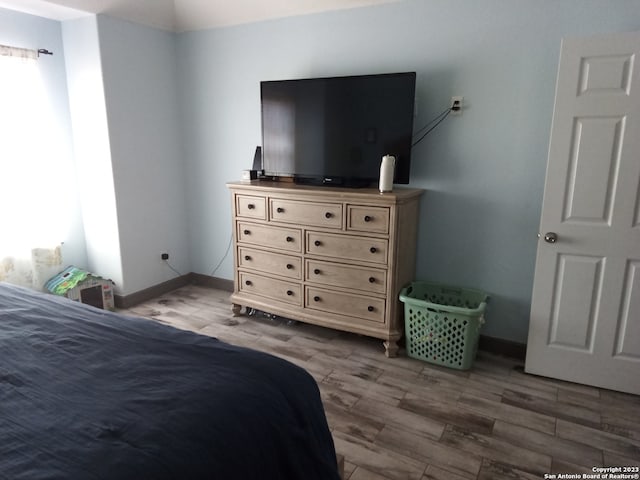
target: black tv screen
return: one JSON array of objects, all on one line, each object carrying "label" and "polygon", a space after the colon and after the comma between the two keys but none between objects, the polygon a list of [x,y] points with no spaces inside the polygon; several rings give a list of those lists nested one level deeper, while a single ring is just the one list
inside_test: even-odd
[{"label": "black tv screen", "polygon": [[263,167],[266,176],[291,176],[299,182],[353,186],[371,185],[379,180],[381,158],[385,155],[396,156],[394,183],[409,184],[416,72],[403,73],[261,82],[262,138]]}]

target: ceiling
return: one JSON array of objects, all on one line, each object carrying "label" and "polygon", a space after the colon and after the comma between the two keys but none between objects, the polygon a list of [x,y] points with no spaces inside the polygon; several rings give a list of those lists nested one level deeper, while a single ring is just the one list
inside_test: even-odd
[{"label": "ceiling", "polygon": [[342,9],[346,9],[399,1],[402,0],[0,0],[0,7],[63,21],[91,14],[102,13],[118,18],[171,31],[182,32],[243,24],[266,20]]}]

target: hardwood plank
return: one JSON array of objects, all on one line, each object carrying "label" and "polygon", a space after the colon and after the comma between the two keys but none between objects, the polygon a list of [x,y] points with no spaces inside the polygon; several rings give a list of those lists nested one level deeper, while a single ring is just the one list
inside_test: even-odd
[{"label": "hardwood plank", "polygon": [[552,464],[551,471],[549,472],[557,475],[562,474],[576,474],[580,475],[585,474],[593,474],[592,468],[595,466],[602,466],[602,462],[592,465],[577,464],[560,459],[553,458]]},{"label": "hardwood plank", "polygon": [[500,390],[499,394],[508,389],[528,395],[541,397],[541,398],[553,401],[557,400],[558,388],[545,385],[538,384],[523,375],[513,374],[510,369],[506,374],[502,374],[492,371],[486,371],[475,369],[470,373],[470,379],[486,385],[490,385]]},{"label": "hardwood plank", "polygon": [[356,395],[352,393],[344,391],[335,385],[322,382],[318,384],[320,390],[323,403],[331,404],[339,408],[348,409],[354,405],[361,397],[360,395]]},{"label": "hardwood plank", "polygon": [[640,442],[607,432],[559,419],[557,423],[557,427],[556,432],[557,436],[580,443],[591,445],[597,448],[631,458],[640,458]]},{"label": "hardwood plank", "polygon": [[614,434],[618,436],[625,437],[636,442],[640,442],[640,425],[630,418],[626,419],[607,417],[608,418],[601,423],[601,430]]},{"label": "hardwood plank", "polygon": [[385,374],[400,379],[413,382],[417,377],[418,379],[421,370],[416,369],[413,363],[396,362],[399,357],[392,358],[390,359],[379,355],[375,358],[358,355],[357,352],[352,352],[349,359],[359,363],[366,364],[379,369]]},{"label": "hardwood plank", "polygon": [[640,407],[640,396],[626,393],[609,390],[601,390],[600,394],[603,404],[615,406],[619,406],[627,408],[634,409],[637,411]]},{"label": "hardwood plank", "polygon": [[404,396],[404,392],[400,392],[394,388],[368,381],[348,373],[334,371],[322,381],[324,383],[334,385],[345,391],[361,396],[366,396],[391,405],[397,405],[400,399]]},{"label": "hardwood plank", "polygon": [[369,398],[363,397],[356,402],[351,409],[352,414],[360,414],[372,419],[384,419],[384,424],[396,427],[396,428],[432,439],[437,441],[441,436],[445,428],[445,424],[439,421],[433,420],[403,409],[394,407],[387,404],[375,401]]},{"label": "hardwood plank", "polygon": [[502,376],[508,375],[511,370],[517,365],[521,365],[523,363],[516,359],[511,358],[480,350],[478,350],[475,361],[471,370],[474,372],[490,371],[495,372]]},{"label": "hardwood plank", "polygon": [[299,359],[307,362],[312,356],[313,352],[290,346],[287,342],[279,339],[273,338],[267,335],[261,335],[256,344],[256,348],[263,347],[268,351],[277,354],[281,353],[286,356]]},{"label": "hardwood plank", "polygon": [[551,456],[543,454],[515,445],[511,442],[502,439],[465,430],[448,424],[442,437],[441,442],[457,449],[498,462],[534,475],[542,475],[551,469]]},{"label": "hardwood plank", "polygon": [[356,438],[368,441],[372,443],[385,425],[381,418],[376,419],[368,415],[359,414],[358,412],[349,411],[344,408],[330,404],[325,404],[325,412],[332,432],[342,432]]},{"label": "hardwood plank", "polygon": [[[302,359],[289,356],[280,352],[273,352],[268,350],[262,350],[269,353],[289,361],[294,364],[308,371],[315,378],[317,383],[322,382],[329,374],[333,372],[333,369],[317,363],[313,361],[313,357],[307,360]],[[263,345],[259,345],[252,347],[255,349],[263,349]]]},{"label": "hardwood plank", "polygon": [[563,387],[558,387],[558,393],[557,400],[565,404],[578,406],[597,411],[601,411],[601,398],[588,395],[577,394],[574,392]]},{"label": "hardwood plank", "polygon": [[433,465],[429,465],[424,475],[421,480],[470,480],[477,479],[475,475],[464,476],[459,474],[453,473],[449,471]]},{"label": "hardwood plank", "polygon": [[346,460],[351,462],[364,469],[387,477],[392,480],[420,480],[426,468],[426,463],[418,461],[401,453],[391,451],[380,447],[373,443],[364,441],[344,433],[340,432],[334,432],[334,442],[338,451],[345,456]]},{"label": "hardwood plank", "polygon": [[427,362],[423,362],[423,367],[421,373],[426,376],[437,378],[448,379],[452,380],[457,378],[458,379],[464,378],[468,379],[470,375],[470,371],[468,370],[464,371],[433,364]]},{"label": "hardwood plank", "polygon": [[344,479],[342,480],[350,480],[350,477],[357,467],[358,466],[354,464],[345,460],[344,465]]},{"label": "hardwood plank", "polygon": [[421,397],[409,393],[399,402],[398,407],[405,410],[416,413],[424,417],[444,423],[456,425],[469,431],[483,433],[491,433],[495,419],[461,408],[456,405],[432,400]]},{"label": "hardwood plank", "polygon": [[495,398],[495,396],[501,395],[504,389],[503,385],[497,385],[468,377],[461,377],[451,376],[447,377],[440,375],[436,377],[423,375],[419,380],[421,384],[429,385],[431,387],[435,387],[440,391],[446,390],[453,393],[457,393],[458,397],[465,392],[479,397],[490,398]]},{"label": "hardwood plank", "polygon": [[414,372],[417,374],[421,373],[424,369],[424,362],[413,358],[407,357],[405,351],[401,349],[399,357],[389,358],[376,354],[376,350],[367,351],[365,356],[362,351],[357,350],[352,353],[352,356],[361,356],[372,362],[377,363],[382,362],[390,368],[390,371],[399,371],[401,370]]},{"label": "hardwood plank", "polygon": [[289,344],[301,349],[309,349],[316,352],[320,352],[325,356],[336,359],[346,359],[351,353],[351,349],[344,346],[337,346],[323,339],[321,340],[315,339],[308,336],[292,335],[288,341]]},{"label": "hardwood plank", "polygon": [[609,466],[613,467],[618,466],[635,466],[640,467],[640,458],[633,459],[605,451],[604,454],[604,461],[603,466]]},{"label": "hardwood plank", "polygon": [[517,425],[527,426],[532,429],[551,434],[555,433],[555,419],[551,416],[542,414],[523,408],[498,401],[492,401],[472,396],[464,393],[458,401],[458,405],[479,413],[487,417],[505,421]]},{"label": "hardwood plank", "polygon": [[390,451],[405,455],[430,465],[434,465],[462,476],[477,475],[482,461],[481,457],[472,453],[464,452],[445,444],[387,425],[383,429],[375,441],[376,445]]},{"label": "hardwood plank", "polygon": [[[352,335],[346,332],[342,332],[316,325],[293,321],[288,321],[291,322],[291,328],[295,329],[295,337],[303,337],[325,343],[334,347],[341,347],[337,340],[344,335]],[[344,344],[348,346],[348,342]]]},{"label": "hardwood plank", "polygon": [[[333,370],[347,371],[351,374],[361,379],[369,381],[374,381],[384,373],[383,369],[366,362],[359,362],[351,357],[345,358],[336,358],[326,354],[323,352],[312,353],[313,362],[324,366]],[[291,342],[288,343],[292,346]]]},{"label": "hardwood plank", "polygon": [[501,438],[514,444],[549,456],[578,464],[593,465],[599,465],[602,461],[602,451],[594,447],[557,437],[553,434],[546,434],[533,429],[520,426],[505,422],[500,420],[496,420],[493,431],[493,436],[497,438]]},{"label": "hardwood plank", "polygon": [[452,388],[444,387],[438,383],[432,383],[423,376],[415,377],[412,381],[404,378],[398,377],[392,374],[385,372],[375,381],[377,383],[389,386],[406,392],[410,392],[415,395],[424,398],[428,398],[437,401],[452,403],[456,403],[462,392],[457,388]]},{"label": "hardwood plank", "polygon": [[600,398],[600,391],[598,388],[594,387],[556,379],[525,373],[519,370],[514,370],[511,375],[515,377],[528,378],[532,385],[538,385],[542,388],[546,386],[547,387],[563,388],[565,389],[581,395],[587,395],[596,398]]},{"label": "hardwood plank", "polygon": [[502,401],[503,403],[541,414],[577,423],[596,428],[600,426],[601,420],[600,413],[591,409],[579,406],[558,402],[551,401],[509,390],[505,390]]},{"label": "hardwood plank", "polygon": [[522,470],[513,465],[489,459],[484,459],[478,476],[476,480],[538,480],[542,477],[536,474],[535,475]]},{"label": "hardwood plank", "polygon": [[629,401],[621,403],[618,399],[613,399],[609,402],[602,400],[601,411],[602,425],[601,429],[622,436],[635,440],[640,440],[640,405]]},{"label": "hardwood plank", "polygon": [[372,472],[362,467],[357,467],[353,473],[349,478],[349,480],[389,480],[389,477],[383,476]]}]

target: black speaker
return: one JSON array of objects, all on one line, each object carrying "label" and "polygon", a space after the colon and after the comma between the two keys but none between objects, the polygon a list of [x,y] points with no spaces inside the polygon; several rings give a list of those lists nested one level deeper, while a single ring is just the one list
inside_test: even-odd
[{"label": "black speaker", "polygon": [[262,171],[262,151],[261,146],[257,146],[254,155],[253,165],[252,170]]},{"label": "black speaker", "polygon": [[253,165],[251,170],[244,170],[242,174],[242,180],[255,180],[264,175],[262,168],[262,155],[261,146],[257,146],[254,154]]}]

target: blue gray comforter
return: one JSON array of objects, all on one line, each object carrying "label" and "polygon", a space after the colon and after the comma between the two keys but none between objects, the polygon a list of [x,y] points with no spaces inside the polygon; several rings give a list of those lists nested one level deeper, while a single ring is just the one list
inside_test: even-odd
[{"label": "blue gray comforter", "polygon": [[0,479],[74,479],[157,480],[166,479],[318,479],[329,480],[338,479],[334,448],[316,383],[306,371],[283,360],[263,353],[229,345],[212,338],[178,330],[146,319],[127,317],[62,299],[0,283]]}]

